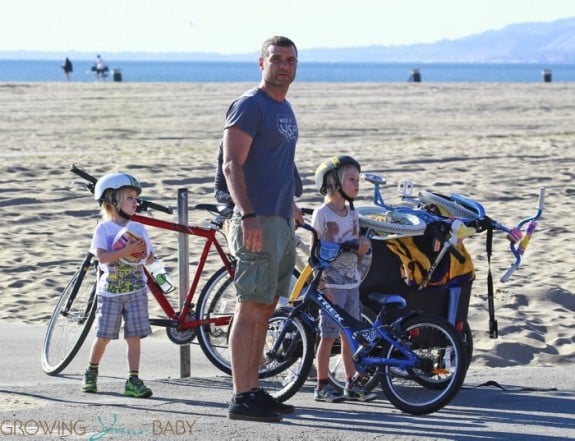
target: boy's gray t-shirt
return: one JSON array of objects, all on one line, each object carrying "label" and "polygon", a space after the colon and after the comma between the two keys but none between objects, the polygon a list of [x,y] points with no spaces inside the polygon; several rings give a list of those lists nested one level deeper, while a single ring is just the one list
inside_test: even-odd
[{"label": "boy's gray t-shirt", "polygon": [[248,91],[231,104],[226,116],[225,129],[234,126],[249,134],[253,139],[249,154],[243,166],[249,198],[257,215],[293,217],[293,201],[295,190],[294,169],[295,149],[298,137],[298,130],[296,118],[292,108],[288,101],[277,102],[258,87]]}]

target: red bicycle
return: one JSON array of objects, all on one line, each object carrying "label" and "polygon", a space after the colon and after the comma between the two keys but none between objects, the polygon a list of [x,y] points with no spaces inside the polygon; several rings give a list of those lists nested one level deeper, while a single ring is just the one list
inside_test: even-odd
[{"label": "red bicycle", "polygon": [[[225,251],[219,235],[223,236],[223,243],[227,242],[222,229],[225,221],[231,214],[231,209],[216,204],[201,204],[194,207],[209,212],[213,217],[208,227],[186,225],[136,214],[131,219],[154,228],[188,234],[205,239],[201,255],[187,294],[180,310],[176,310],[169,299],[146,269],[149,290],[164,313],[166,317],[150,319],[151,325],[164,327],[170,340],[179,345],[191,343],[196,337],[204,354],[214,365],[227,374],[231,374],[231,367],[228,344],[229,329],[236,305],[236,296],[233,282],[235,259]],[[55,376],[68,366],[82,346],[94,321],[97,303],[96,284],[98,273],[98,262],[94,255],[88,252],[81,265],[63,291],[49,322],[42,349],[41,363],[44,372]],[[195,306],[193,300],[209,255],[214,248],[223,265],[209,279],[203,287]],[[288,359],[262,365],[260,376],[269,378],[298,363],[299,359]],[[152,209],[171,214],[173,209],[148,200],[138,199],[138,213]],[[84,185],[93,193],[97,179],[73,165],[71,171],[87,181]]]}]

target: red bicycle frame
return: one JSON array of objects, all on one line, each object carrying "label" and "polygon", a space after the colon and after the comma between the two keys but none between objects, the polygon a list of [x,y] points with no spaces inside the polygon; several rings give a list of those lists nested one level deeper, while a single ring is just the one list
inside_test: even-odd
[{"label": "red bicycle frame", "polygon": [[169,302],[164,293],[145,267],[144,267],[148,280],[147,284],[159,305],[166,314],[169,320],[154,319],[150,320],[151,324],[163,326],[173,326],[173,321],[177,322],[177,328],[180,330],[191,329],[205,325],[223,326],[229,324],[232,316],[203,319],[198,319],[187,321],[188,314],[193,305],[192,300],[199,284],[202,273],[212,246],[214,246],[221,260],[227,269],[232,278],[234,275],[234,266],[228,255],[218,241],[216,237],[217,230],[203,227],[185,225],[135,214],[131,216],[131,220],[156,228],[178,232],[205,238],[206,240],[190,287],[181,310],[178,314]]}]

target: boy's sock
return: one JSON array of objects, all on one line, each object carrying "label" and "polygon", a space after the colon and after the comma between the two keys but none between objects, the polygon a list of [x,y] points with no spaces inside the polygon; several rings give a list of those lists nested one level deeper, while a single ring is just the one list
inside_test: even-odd
[{"label": "boy's sock", "polygon": [[353,385],[353,377],[347,377],[346,380],[345,388],[348,389],[352,389]]},{"label": "boy's sock", "polygon": [[92,371],[92,372],[97,374],[98,373],[98,369],[99,365],[98,363],[92,363],[90,362],[88,366],[88,370]]},{"label": "boy's sock", "polygon": [[138,378],[139,376],[139,371],[129,371],[129,376],[130,380],[132,378]]}]

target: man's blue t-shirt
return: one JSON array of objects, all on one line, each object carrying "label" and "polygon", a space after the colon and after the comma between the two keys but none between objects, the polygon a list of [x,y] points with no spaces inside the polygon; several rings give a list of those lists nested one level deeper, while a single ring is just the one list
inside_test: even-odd
[{"label": "man's blue t-shirt", "polygon": [[227,111],[225,129],[234,126],[249,134],[253,139],[249,154],[243,167],[249,198],[257,214],[267,216],[279,216],[287,218],[293,218],[293,201],[295,189],[294,172],[295,149],[298,137],[298,130],[296,118],[291,106],[288,101],[279,102],[275,100],[259,88],[254,88],[235,100]]}]

